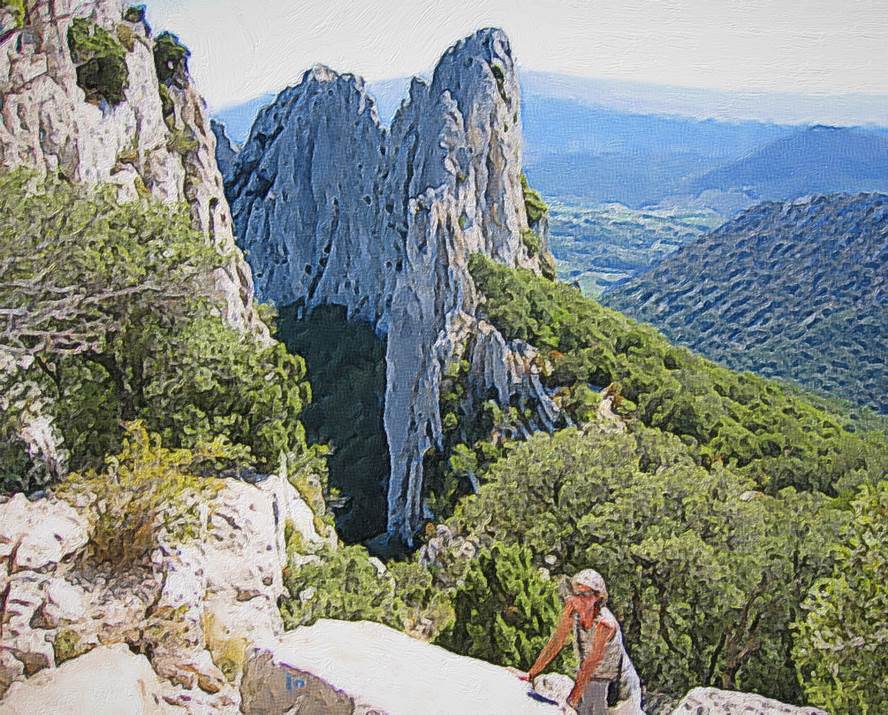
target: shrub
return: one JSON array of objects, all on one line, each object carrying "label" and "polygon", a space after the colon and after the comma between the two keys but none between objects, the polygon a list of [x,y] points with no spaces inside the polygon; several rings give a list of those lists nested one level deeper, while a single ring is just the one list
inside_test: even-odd
[{"label": "shrub", "polygon": [[521,240],[527,251],[530,257],[534,257],[540,254],[542,246],[542,240],[536,232],[530,229],[522,229],[520,236]]},{"label": "shrub", "polygon": [[529,186],[526,176],[522,173],[521,178],[521,183],[525,207],[528,219],[529,225],[535,225],[545,216],[548,211],[548,206],[545,202],[540,194]]},{"label": "shrub", "polygon": [[72,59],[76,65],[77,83],[84,90],[87,100],[96,101],[103,99],[113,106],[125,100],[124,90],[128,88],[129,79],[125,48],[119,39],[97,24],[83,18],[75,18],[69,27],[67,38]]},{"label": "shrub", "polygon": [[888,712],[888,480],[874,486],[865,486],[852,504],[853,517],[841,533],[834,571],[813,586],[803,604],[805,615],[796,625],[793,653],[800,681],[810,702],[831,712],[872,714]]},{"label": "shrub", "polygon": [[56,668],[64,662],[80,656],[90,651],[94,646],[83,643],[81,637],[74,630],[67,628],[60,628],[56,634],[53,643],[54,657]]},{"label": "shrub", "polygon": [[370,620],[384,623],[398,629],[403,629],[405,606],[397,594],[394,580],[386,574],[380,574],[362,546],[341,546],[336,548],[325,545],[313,552],[317,559],[298,565],[290,564],[285,573],[285,583],[290,596],[282,601],[281,610],[286,628],[291,629],[301,625],[309,625],[322,618],[331,618],[345,620]]},{"label": "shrub", "polygon": [[[606,577],[611,597],[610,606],[620,621],[633,661],[649,688],[680,694],[695,685],[758,691],[789,702],[799,698],[790,653],[789,625],[798,618],[801,594],[831,566],[829,546],[832,535],[845,518],[823,495],[786,490],[774,498],[753,490],[752,482],[722,468],[707,470],[698,465],[679,438],[640,426],[635,434],[606,432],[592,424],[581,431],[570,428],[549,435],[538,433],[507,451],[506,456],[490,466],[478,494],[464,499],[448,524],[452,530],[482,544],[493,540],[528,550],[557,573],[570,574],[593,565]],[[479,629],[496,618],[466,598],[456,603],[457,617]],[[488,565],[471,589],[476,604],[484,603],[484,580],[494,595],[498,576],[490,576]],[[502,647],[487,631],[478,635]],[[469,627],[459,642],[472,642]],[[463,617],[475,607],[480,613]]]},{"label": "shrub", "polygon": [[479,254],[471,258],[469,271],[485,299],[483,310],[506,339],[523,339],[548,354],[555,368],[546,381],[550,389],[589,383],[602,387],[619,382],[622,402],[617,409],[649,426],[678,435],[698,449],[704,463],[733,465],[773,493],[785,486],[835,493],[876,477],[887,469],[884,435],[851,432],[841,417],[815,407],[772,382],[747,373],[736,373],[670,344],[654,330],[603,306],[562,283],[552,283],[526,270],[504,267]]},{"label": "shrub", "polygon": [[124,13],[124,21],[132,23],[137,23],[144,22],[146,17],[146,7],[143,3],[138,5],[132,5],[127,8]]},{"label": "shrub", "polygon": [[[23,26],[26,14],[25,0],[0,0],[0,8],[3,8],[11,12],[13,16],[13,27],[21,27]],[[4,30],[8,30],[10,28],[1,28]]]},{"label": "shrub", "polygon": [[141,422],[128,424],[121,453],[107,459],[102,473],[95,470],[71,474],[58,488],[59,496],[73,502],[84,497],[91,500],[91,523],[88,550],[95,563],[109,563],[118,568],[126,568],[139,564],[165,538],[181,541],[197,536],[201,525],[199,517],[201,504],[218,492],[223,484],[218,480],[196,476],[209,465],[217,465],[236,456],[230,446],[221,438],[192,450],[173,450],[162,447],[159,437],[148,432]]},{"label": "shrub", "polygon": [[176,128],[171,133],[167,142],[167,149],[180,155],[184,156],[192,152],[198,148],[199,144],[193,133],[190,129],[184,129]]},{"label": "shrub", "polygon": [[[542,575],[532,562],[530,550],[523,546],[494,543],[491,547],[483,549],[469,566],[462,583],[456,586],[453,598],[455,621],[436,638],[436,643],[456,652],[503,665],[510,665],[526,670],[533,664],[558,622],[562,606],[556,585]],[[570,668],[564,659],[570,656],[565,651],[554,668]]]},{"label": "shrub", "polygon": [[[242,447],[243,465],[276,470],[281,451],[302,454],[306,446],[299,417],[310,396],[303,361],[279,344],[266,345],[223,324],[212,290],[212,270],[224,260],[192,226],[188,209],[150,201],[118,202],[111,187],[94,191],[57,182],[40,183],[24,172],[0,173],[0,255],[14,257],[0,266],[0,305],[4,314],[0,344],[6,351],[35,357],[17,381],[34,381],[44,395],[69,452],[72,470],[100,469],[104,456],[119,451],[122,437],[120,423],[140,419],[171,448],[190,448],[219,435]],[[3,461],[19,474],[27,472],[20,450]]]},{"label": "shrub", "polygon": [[188,71],[187,63],[190,56],[190,51],[179,39],[176,35],[169,32],[162,32],[156,37],[154,45],[154,60],[157,76],[160,82],[168,86],[174,86],[181,89],[187,85]]}]

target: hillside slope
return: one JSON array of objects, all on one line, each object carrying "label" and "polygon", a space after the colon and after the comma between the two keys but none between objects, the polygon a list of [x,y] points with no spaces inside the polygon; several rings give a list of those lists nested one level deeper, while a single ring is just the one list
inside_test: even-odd
[{"label": "hillside slope", "polygon": [[806,386],[870,405],[884,413],[888,408],[888,377],[884,357],[888,349],[888,318],[886,312],[886,253],[888,249],[888,196],[877,194],[823,196],[786,203],[766,203],[749,210],[701,240],[677,251],[654,269],[604,293],[604,303],[657,327],[672,339],[732,367],[796,381]]}]

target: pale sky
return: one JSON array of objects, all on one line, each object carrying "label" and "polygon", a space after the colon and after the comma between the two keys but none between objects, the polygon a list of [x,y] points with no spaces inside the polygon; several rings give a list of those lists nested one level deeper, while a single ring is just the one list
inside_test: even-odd
[{"label": "pale sky", "polygon": [[888,0],[478,0],[392,0],[385,2],[346,0],[148,0],[149,20],[157,32],[165,28],[177,33],[192,50],[191,71],[212,108],[223,107],[296,82],[306,68],[319,61],[341,72],[352,72],[373,81],[427,72],[447,46],[482,26],[500,26],[509,34],[514,54],[522,67],[594,78],[746,92],[790,92],[816,95],[863,94],[888,96]]}]

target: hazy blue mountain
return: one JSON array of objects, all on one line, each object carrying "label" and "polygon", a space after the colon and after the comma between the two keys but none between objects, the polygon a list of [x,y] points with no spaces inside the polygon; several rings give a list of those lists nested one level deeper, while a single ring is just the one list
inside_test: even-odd
[{"label": "hazy blue mountain", "polygon": [[888,196],[879,194],[835,194],[756,205],[705,237],[678,249],[650,270],[604,292],[601,302],[656,326],[670,338],[735,369],[744,369],[790,380],[888,413],[888,272]]},{"label": "hazy blue mountain", "polygon": [[888,191],[888,135],[856,128],[815,126],[775,141],[743,158],[711,171],[690,183],[691,193],[698,194],[704,191],[744,191],[754,200],[780,200],[808,194],[838,192]]},{"label": "hazy blue mountain", "polygon": [[[817,192],[888,190],[888,131],[883,127],[862,129],[810,127],[761,121],[741,121],[735,116],[776,117],[785,122],[814,114],[817,103],[800,95],[752,95],[595,80],[529,71],[521,72],[525,168],[531,183],[547,196],[585,205],[617,202],[636,209],[657,206],[690,210],[711,209],[726,215],[765,199],[786,199]],[[275,100],[271,93],[214,113],[234,142],[243,143],[259,109]],[[368,84],[382,122],[387,124],[406,95],[409,77]],[[879,98],[847,96],[837,103],[834,113],[862,107],[873,114]]]}]

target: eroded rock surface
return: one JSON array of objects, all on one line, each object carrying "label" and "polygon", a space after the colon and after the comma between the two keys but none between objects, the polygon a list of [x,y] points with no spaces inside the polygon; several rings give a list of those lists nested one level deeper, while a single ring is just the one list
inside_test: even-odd
[{"label": "eroded rock surface", "polygon": [[242,684],[242,710],[249,715],[282,715],[288,712],[321,712],[333,715],[368,715],[372,713],[395,715],[474,713],[499,713],[513,715],[556,715],[561,712],[558,705],[528,696],[528,686],[505,668],[450,652],[377,623],[321,620],[311,626],[299,628],[252,652]]},{"label": "eroded rock surface", "polygon": [[802,707],[785,704],[756,694],[722,690],[714,688],[699,687],[691,690],[672,712],[673,715],[828,715],[822,710],[811,707]]},{"label": "eroded rock surface", "polygon": [[[423,459],[428,450],[442,446],[439,392],[442,371],[476,328],[480,298],[467,268],[471,254],[481,253],[508,265],[540,272],[549,270],[545,217],[531,227],[523,198],[519,85],[508,40],[502,31],[487,29],[462,40],[444,53],[429,83],[416,78],[389,129],[382,127],[361,79],[319,65],[306,72],[299,84],[282,92],[273,104],[261,111],[247,141],[227,176],[226,191],[232,207],[239,244],[246,250],[261,298],[302,311],[324,304],[345,305],[350,319],[368,321],[387,338],[387,380],[384,421],[390,451],[387,530],[409,542],[423,516]],[[509,354],[515,347],[486,337],[473,364],[476,381],[494,389],[502,404],[514,397],[540,407],[537,421],[544,426],[552,421],[552,410],[524,354]],[[529,230],[536,229],[538,245],[527,239]]]},{"label": "eroded rock surface", "polygon": [[28,679],[43,671],[53,672],[67,660],[78,659],[100,646],[119,643],[149,655],[151,667],[161,677],[164,702],[180,706],[190,713],[236,712],[240,702],[238,681],[249,645],[275,638],[284,630],[276,602],[284,593],[282,570],[287,562],[285,534],[288,527],[298,532],[305,543],[319,543],[336,538],[331,532],[317,533],[311,509],[283,476],[271,476],[255,485],[228,479],[211,502],[203,506],[198,538],[182,543],[163,542],[152,554],[151,563],[125,572],[92,564],[80,557],[90,534],[84,510],[53,496],[31,502],[21,494],[0,503],[0,695],[16,681]]},{"label": "eroded rock surface", "polygon": [[[226,320],[234,327],[268,335],[253,307],[252,275],[234,241],[232,223],[215,157],[215,141],[204,102],[186,72],[164,88],[170,103],[164,108],[154,57],[155,39],[144,21],[125,11],[121,0],[37,0],[29,3],[25,27],[15,28],[10,10],[0,6],[0,26],[13,29],[0,33],[0,167],[25,166],[87,185],[107,183],[116,185],[123,199],[149,194],[165,202],[188,202],[196,222],[227,261],[208,278],[215,288]],[[77,82],[77,69],[68,45],[68,30],[75,18],[86,18],[125,41],[128,78],[123,101],[113,106],[104,100],[90,102]]]}]

